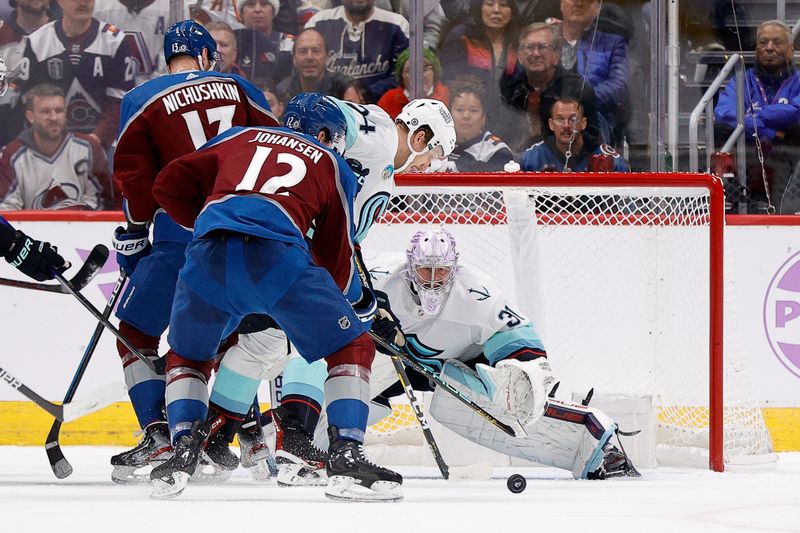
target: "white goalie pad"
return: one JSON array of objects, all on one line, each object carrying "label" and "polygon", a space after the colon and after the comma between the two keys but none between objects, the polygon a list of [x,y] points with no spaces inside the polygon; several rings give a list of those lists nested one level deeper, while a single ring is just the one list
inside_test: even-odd
[{"label": "white goalie pad", "polygon": [[220,366],[225,367],[237,373],[253,379],[270,380],[282,373],[289,359],[288,342],[285,334],[281,329],[271,328],[257,332],[239,335],[238,343],[226,351]]},{"label": "white goalie pad", "polygon": [[[575,478],[586,478],[589,473],[598,469],[603,460],[603,446],[613,435],[616,429],[614,421],[600,410],[572,403],[548,399],[544,415],[533,424],[526,427],[527,436],[514,438],[507,435],[441,388],[434,390],[429,412],[438,421],[456,433],[480,445],[507,455],[571,471]],[[443,379],[499,419],[505,422],[509,419],[500,406],[493,403],[479,374],[457,361],[447,361],[441,375]]]}]

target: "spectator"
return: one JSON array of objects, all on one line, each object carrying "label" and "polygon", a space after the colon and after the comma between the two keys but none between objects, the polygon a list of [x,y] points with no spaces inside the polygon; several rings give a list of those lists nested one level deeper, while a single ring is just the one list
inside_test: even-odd
[{"label": "spectator", "polygon": [[548,122],[551,108],[558,97],[570,96],[579,100],[588,124],[582,136],[585,144],[592,149],[600,143],[600,126],[598,118],[596,97],[592,88],[577,74],[562,67],[560,63],[561,37],[552,26],[542,23],[535,23],[522,29],[519,44],[519,60],[512,75],[504,75],[501,81],[501,90],[503,101],[519,114],[504,121],[498,131],[503,139],[516,139],[511,148],[518,153],[549,134]]},{"label": "spectator", "polygon": [[358,79],[350,78],[346,76],[336,76],[330,86],[330,95],[342,100],[360,104],[364,104],[368,103],[366,92]]},{"label": "spectator", "polygon": [[221,0],[203,1],[187,0],[186,3],[189,9],[190,18],[205,26],[210,23],[215,22],[222,22],[227,24],[233,29],[239,29],[243,27],[237,9],[237,0]]},{"label": "spectator", "polygon": [[[503,75],[512,73],[517,60],[516,56],[518,8],[514,0],[475,0],[471,5],[471,13],[469,22],[453,28],[445,40],[440,56],[443,66],[445,83],[449,84],[456,78],[467,75],[477,76],[485,85],[487,108],[494,109],[500,106],[499,82]],[[502,121],[502,114],[494,113],[490,117],[490,130]]]},{"label": "spectator", "polygon": [[120,100],[124,94],[134,86],[134,78],[137,73],[137,59],[142,55],[134,40],[115,27],[93,17],[94,0],[58,0],[62,10],[62,18],[44,25],[29,35],[21,61],[17,83],[21,92],[45,82],[52,83],[62,88],[66,96],[68,128],[73,131],[88,133],[96,138],[107,149],[111,146],[118,128]]},{"label": "spectator", "polygon": [[[611,163],[615,172],[630,172],[629,164],[609,145],[603,144],[594,148],[584,143],[583,132],[587,126],[587,121],[580,103],[577,99],[566,97],[558,99],[552,107],[548,125],[553,134],[533,146],[523,154],[521,168],[525,171],[555,171],[574,172],[602,170],[611,170],[604,167],[607,162]],[[599,156],[603,160],[599,165],[600,169],[595,167],[595,156]]]},{"label": "spectator", "polygon": [[323,37],[316,29],[309,28],[302,31],[296,38],[292,52],[293,67],[293,74],[278,84],[278,90],[286,95],[287,101],[300,92],[317,92],[329,95],[332,81],[337,76],[326,70],[327,51]]},{"label": "spectator", "polygon": [[[46,82],[31,89],[23,97],[26,119],[32,126],[4,149],[0,158],[0,183],[8,183],[8,188],[0,204],[0,210],[45,209],[101,209],[103,205],[101,182],[108,185],[109,181],[106,158],[100,144],[89,135],[67,132],[66,127],[67,120],[64,93],[62,89]],[[107,190],[107,199],[113,204],[113,191]]]},{"label": "spectator", "polygon": [[247,78],[246,74],[238,64],[238,50],[236,40],[236,35],[229,25],[223,22],[210,22],[204,25],[217,44],[218,58],[215,69],[220,72],[234,74]]},{"label": "spectator", "polygon": [[280,8],[279,0],[246,0],[241,6],[241,20],[245,27],[235,31],[238,51],[239,63],[249,79],[258,85],[270,84],[275,85],[291,74],[291,51],[294,37],[274,30],[274,19]]},{"label": "spectator", "polygon": [[50,10],[50,0],[16,0],[15,7],[11,13],[3,19],[0,25],[0,52],[9,63],[14,64],[9,50],[10,46],[20,43],[23,37],[29,34],[55,18]]},{"label": "spectator", "polygon": [[[142,55],[136,80],[138,84],[166,71],[163,56],[163,43],[164,35],[170,19],[170,0],[154,0],[150,2],[139,0],[95,0],[94,16],[99,19],[110,23],[122,30],[137,42]],[[180,16],[180,20],[185,18],[185,11]]]},{"label": "spectator", "polygon": [[[410,83],[411,64],[409,60],[410,52],[407,48],[398,58],[395,76],[400,86],[386,92],[379,100],[377,104],[386,111],[391,118],[395,119],[405,105],[409,103],[410,94],[407,88]],[[426,48],[423,52],[423,94],[418,97],[430,98],[441,101],[447,106],[449,102],[447,87],[441,81],[442,70],[440,62],[433,51]]]},{"label": "spectator", "polygon": [[360,81],[367,94],[368,102],[374,103],[388,90],[397,86],[393,74],[399,54],[408,47],[409,25],[406,19],[395,13],[374,7],[375,0],[342,0],[343,6],[322,10],[310,19],[306,27],[314,27],[323,35],[328,51],[327,68],[333,72],[343,74]]},{"label": "spectator", "polygon": [[[549,18],[560,17],[559,0],[515,0],[519,14],[519,26],[521,27],[536,22],[541,22]],[[441,6],[447,18],[451,23],[456,24],[463,22],[468,17],[470,4],[471,0],[441,0]]]},{"label": "spectator", "polygon": [[628,89],[629,69],[627,45],[623,36],[603,32],[596,29],[596,20],[599,13],[599,0],[561,0],[562,22],[559,26],[563,40],[562,44],[561,63],[564,68],[577,71],[593,88],[597,97],[599,118],[605,142],[615,143],[621,140],[629,117],[629,94]]},{"label": "spectator", "polygon": [[[22,41],[24,37],[55,18],[50,8],[50,0],[17,0],[14,5],[14,9],[0,22],[0,56],[4,59],[9,70],[13,71],[18,67],[24,48]],[[23,120],[21,109],[13,110],[19,98],[18,91],[12,91],[0,98],[0,147],[11,141],[20,130]]]},{"label": "spectator", "polygon": [[272,112],[280,123],[282,120],[286,104],[288,101],[284,93],[269,87],[264,89],[263,93],[269,104]]},{"label": "spectator", "polygon": [[[760,24],[757,29],[756,44],[756,65],[745,72],[745,132],[748,148],[747,157],[748,163],[747,182],[749,211],[766,212],[772,205],[779,213],[788,212],[795,213],[794,209],[786,211],[783,205],[790,198],[784,198],[790,174],[799,160],[798,153],[800,149],[800,76],[793,64],[793,47],[790,28],[781,21],[771,20]],[[716,124],[715,128],[718,138],[727,139],[736,125],[736,79],[731,79],[720,95],[715,111]],[[759,147],[764,159],[764,179],[759,161]]]},{"label": "spectator", "polygon": [[513,154],[506,143],[486,129],[485,92],[481,83],[474,77],[456,80],[450,87],[451,105],[449,106],[454,120],[456,133],[456,146],[446,161],[433,160],[431,166],[431,171],[438,172],[491,172],[503,170],[504,165],[513,159]]}]

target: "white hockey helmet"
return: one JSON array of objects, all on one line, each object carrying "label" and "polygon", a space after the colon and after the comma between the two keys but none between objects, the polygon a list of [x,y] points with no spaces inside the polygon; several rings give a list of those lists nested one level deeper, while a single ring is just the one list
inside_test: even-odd
[{"label": "white hockey helmet", "polygon": [[422,310],[427,315],[434,316],[438,315],[447,296],[455,281],[458,257],[454,236],[444,229],[419,231],[412,236],[410,244],[407,250],[407,264],[404,276],[418,296]]},{"label": "white hockey helmet", "polygon": [[[405,169],[412,160],[417,156],[432,150],[437,150],[436,157],[440,159],[447,158],[455,148],[456,142],[456,135],[454,123],[452,116],[446,105],[437,100],[421,98],[412,101],[405,105],[395,120],[400,121],[410,130],[405,141],[411,153],[406,161],[397,171],[399,172]],[[433,134],[424,151],[419,152],[415,151],[411,144],[413,133],[423,126],[429,127]]]},{"label": "white hockey helmet", "polygon": [[4,96],[8,88],[7,71],[7,67],[5,62],[2,56],[0,56],[0,96]]}]

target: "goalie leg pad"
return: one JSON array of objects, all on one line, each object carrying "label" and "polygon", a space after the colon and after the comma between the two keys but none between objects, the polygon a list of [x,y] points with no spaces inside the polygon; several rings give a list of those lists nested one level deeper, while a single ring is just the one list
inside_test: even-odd
[{"label": "goalie leg pad", "polygon": [[[507,435],[445,391],[438,388],[434,391],[429,413],[439,422],[470,441],[510,456],[571,471],[574,478],[585,478],[603,463],[603,448],[616,430],[616,424],[600,410],[575,404],[550,399],[544,415],[533,425],[526,427],[527,436],[514,438]],[[486,389],[478,374],[457,361],[448,361],[442,373],[442,378],[461,392],[502,420],[502,413],[497,413],[497,406],[489,404]]]}]

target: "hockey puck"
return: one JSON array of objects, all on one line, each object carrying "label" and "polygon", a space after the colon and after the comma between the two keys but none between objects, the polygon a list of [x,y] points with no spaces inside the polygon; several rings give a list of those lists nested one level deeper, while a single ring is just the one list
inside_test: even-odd
[{"label": "hockey puck", "polygon": [[508,478],[507,483],[507,487],[509,491],[516,494],[521,493],[526,489],[527,481],[522,475],[518,474],[513,474]]}]

